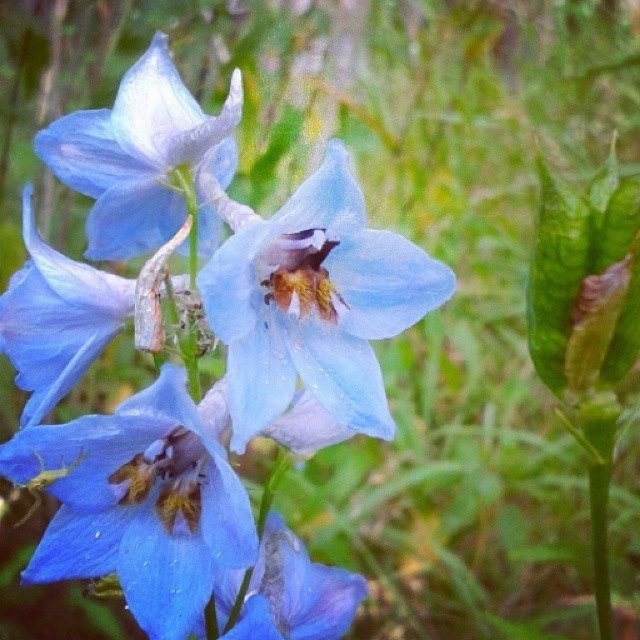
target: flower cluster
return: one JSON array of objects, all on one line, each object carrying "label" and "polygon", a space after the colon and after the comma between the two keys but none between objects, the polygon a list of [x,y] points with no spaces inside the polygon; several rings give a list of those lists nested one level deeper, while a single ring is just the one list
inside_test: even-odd
[{"label": "flower cluster", "polygon": [[[131,613],[153,640],[184,640],[192,634],[197,638],[335,640],[345,632],[368,589],[360,576],[311,562],[302,543],[269,508],[272,487],[268,482],[256,526],[247,492],[229,461],[230,452],[241,454],[254,436],[270,437],[293,454],[304,456],[360,433],[390,441],[396,429],[388,408],[380,368],[368,340],[394,337],[451,296],[456,284],[451,270],[396,233],[366,229],[364,198],[349,168],[348,154],[340,141],[329,142],[325,160],[276,214],[266,221],[225,195],[238,163],[234,132],[241,119],[242,93],[240,71],[234,72],[228,97],[219,116],[206,116],[181,81],[169,54],[166,35],[156,34],[146,54],[124,75],[113,108],[78,112],[59,119],[35,137],[35,151],[60,180],[96,201],[87,218],[88,259],[120,260],[154,252],[136,282],[73,261],[46,245],[36,230],[29,186],[25,188],[23,204],[24,241],[31,257],[0,298],[0,348],[18,369],[16,384],[31,394],[15,437],[0,448],[0,473],[18,484],[45,488],[63,503],[22,576],[27,583],[116,575]],[[127,320],[135,316],[136,327],[149,326],[163,335],[159,345],[158,379],[149,387],[124,401],[112,415],[86,415],[63,425],[43,424],[48,413],[68,393]],[[198,361],[213,341],[199,342],[199,330],[220,340],[227,347],[227,373],[201,398]],[[166,273],[166,256],[175,248],[190,255],[189,281]],[[165,301],[165,315],[151,313],[143,300]],[[219,247],[224,221],[234,233]]]}]

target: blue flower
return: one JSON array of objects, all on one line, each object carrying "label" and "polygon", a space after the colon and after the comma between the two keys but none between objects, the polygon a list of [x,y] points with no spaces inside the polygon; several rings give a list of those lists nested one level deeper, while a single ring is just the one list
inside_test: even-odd
[{"label": "blue flower", "polygon": [[23,228],[24,242],[32,258],[11,280],[8,290],[0,298],[0,350],[9,356],[18,371],[16,383],[21,389],[34,392],[23,411],[21,425],[37,424],[76,383],[115,335],[122,329],[124,318],[133,315],[135,281],[125,279],[70,260],[45,244],[36,230],[31,205],[32,186],[26,186],[23,195]]},{"label": "blue flower", "polygon": [[[281,637],[291,640],[337,640],[346,632],[362,599],[367,596],[367,585],[362,576],[339,569],[311,562],[303,544],[284,524],[279,515],[272,512],[269,516],[260,548],[259,557],[249,587],[249,593],[254,595],[244,605],[241,620],[236,627],[239,631],[247,618],[254,624],[260,625],[265,634],[253,637],[279,638],[264,617],[264,605],[252,601],[256,598],[264,598],[268,601],[271,623],[280,633]],[[219,619],[224,623],[228,617],[238,592],[243,576],[242,572],[220,568],[217,572],[214,590],[219,610]],[[252,638],[239,633],[238,638]]]},{"label": "blue flower", "polygon": [[394,337],[451,296],[455,288],[455,276],[447,266],[427,256],[421,248],[392,232],[366,229],[365,205],[362,193],[348,169],[348,154],[340,141],[331,142],[321,169],[308,178],[271,220],[253,222],[240,229],[214,255],[197,277],[208,319],[217,336],[228,344],[228,368],[229,400],[234,427],[233,448],[241,452],[250,438],[282,413],[290,403],[299,377],[336,421],[354,431],[387,439],[393,438],[395,426],[388,409],[379,365],[367,340]]},{"label": "blue flower", "polygon": [[[270,613],[268,600],[262,596],[255,595],[249,598],[244,606],[244,614],[242,620],[237,624],[227,633],[222,636],[220,640],[285,640],[275,626],[274,621]],[[204,638],[204,634],[201,633],[197,636]]]},{"label": "blue flower", "polygon": [[[35,151],[61,181],[80,192],[97,200],[87,219],[88,248],[85,255],[91,259],[127,259],[157,248],[173,237],[184,222],[186,211],[183,197],[169,186],[171,169],[187,166],[195,172],[211,173],[224,188],[231,182],[237,163],[237,150],[232,135],[241,117],[242,93],[240,71],[234,72],[229,95],[218,118],[206,116],[182,82],[169,54],[166,34],[157,33],[147,51],[123,77],[113,109],[79,111],[55,121],[35,137]],[[211,207],[202,206],[199,215],[199,250],[207,255],[217,248],[221,222]]]},{"label": "blue flower", "polygon": [[203,428],[195,405],[185,390],[186,375],[183,368],[165,364],[156,383],[122,403],[113,416],[85,416],[62,426],[42,425],[24,429],[0,449],[0,473],[20,484],[47,471],[66,469],[47,489],[63,503],[22,576],[26,582],[44,582],[73,578],[92,578],[116,571],[132,614],[153,640],[182,640],[197,626],[213,589],[214,571],[217,566],[244,567],[256,562],[257,537],[247,494],[226,459],[226,454],[215,437]]}]

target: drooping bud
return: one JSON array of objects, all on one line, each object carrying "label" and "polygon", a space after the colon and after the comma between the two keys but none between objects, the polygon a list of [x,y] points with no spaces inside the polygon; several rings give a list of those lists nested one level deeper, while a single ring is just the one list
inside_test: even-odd
[{"label": "drooping bud", "polygon": [[166,264],[170,256],[189,234],[193,221],[191,216],[187,216],[185,222],[172,239],[160,248],[145,264],[140,272],[136,285],[135,296],[135,314],[134,318],[135,330],[135,349],[156,353],[160,352],[164,345],[165,336],[162,321],[162,316],[160,300],[160,287],[165,275]]}]

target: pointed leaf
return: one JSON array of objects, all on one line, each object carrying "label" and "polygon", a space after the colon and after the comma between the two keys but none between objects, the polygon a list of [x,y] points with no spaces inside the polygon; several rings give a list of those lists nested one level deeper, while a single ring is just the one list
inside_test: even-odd
[{"label": "pointed leaf", "polygon": [[566,385],[565,372],[565,355],[570,328],[571,315],[583,278],[588,274],[589,258],[589,207],[585,201],[561,187],[551,175],[542,160],[540,160],[541,200],[533,258],[529,277],[527,309],[530,353],[539,376],[556,394],[560,394]]}]

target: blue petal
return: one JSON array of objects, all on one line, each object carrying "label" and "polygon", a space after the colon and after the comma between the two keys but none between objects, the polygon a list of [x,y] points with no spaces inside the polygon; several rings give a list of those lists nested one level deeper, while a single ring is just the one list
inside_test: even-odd
[{"label": "blue petal", "polygon": [[229,397],[230,411],[233,423],[233,434],[230,447],[236,452],[243,452],[248,441],[286,409],[294,394],[297,376],[287,351],[278,326],[271,315],[264,314],[252,333],[230,344],[228,350],[228,364],[227,377],[229,388]]},{"label": "blue petal", "polygon": [[270,613],[268,601],[262,596],[256,595],[248,599],[243,608],[243,616],[239,623],[226,634],[220,640],[284,640],[282,636],[274,625],[273,619]]},{"label": "blue petal", "polygon": [[126,73],[121,82],[112,113],[112,120],[116,139],[124,150],[141,161],[150,163],[157,167],[167,169],[172,165],[167,141],[177,134],[183,133],[205,122],[205,117],[196,101],[184,85],[170,57],[166,35],[158,32],[154,37],[148,50]]},{"label": "blue petal", "polygon": [[293,233],[314,228],[325,228],[336,234],[352,233],[364,227],[366,220],[365,203],[361,190],[348,168],[348,154],[342,142],[338,140],[332,140],[328,145],[325,159],[321,167],[300,186],[289,200],[272,218],[279,233]]},{"label": "blue petal", "polygon": [[203,303],[207,318],[215,334],[226,344],[245,336],[254,329],[258,316],[257,310],[262,302],[253,264],[254,259],[271,230],[268,222],[256,222],[245,227],[228,239],[199,273],[197,277],[197,285],[202,295]]},{"label": "blue petal", "polygon": [[344,570],[313,563],[306,575],[306,580],[297,582],[296,588],[289,593],[289,608],[291,632],[290,640],[337,640],[345,634],[352,622],[360,602],[368,595],[366,581],[359,575],[350,573]]},{"label": "blue petal", "polygon": [[53,582],[57,580],[100,577],[115,572],[119,547],[126,525],[130,519],[131,513],[124,509],[117,508],[98,513],[85,514],[76,512],[63,504],[51,522],[22,576],[24,582],[29,583]]},{"label": "blue petal", "polygon": [[284,332],[295,367],[306,386],[314,392],[318,401],[333,417],[336,421],[352,430],[372,436],[388,440],[394,438],[395,424],[389,412],[381,371],[374,353],[368,343],[318,321],[299,321],[287,318],[288,331]]},{"label": "blue petal", "polygon": [[111,274],[100,271],[88,265],[76,262],[59,253],[44,243],[35,226],[34,215],[31,205],[32,185],[26,185],[23,192],[23,235],[25,244],[37,268],[49,287],[65,300],[74,305],[83,305],[119,319],[133,315],[134,303],[135,280],[130,280]]},{"label": "blue petal", "polygon": [[237,169],[238,161],[238,151],[236,141],[231,137],[227,137],[223,141],[208,152],[199,168],[197,177],[198,181],[201,175],[212,175],[217,181],[223,189],[227,188],[231,182]]},{"label": "blue petal", "polygon": [[455,291],[455,276],[448,266],[431,258],[420,248],[400,235],[387,231],[366,230],[361,233],[342,237],[340,245],[331,252],[323,264],[329,271],[331,280],[344,299],[350,309],[340,313],[340,328],[356,336],[367,339],[389,338],[398,334],[419,320],[427,313],[443,304]]},{"label": "blue petal", "polygon": [[198,425],[200,421],[196,406],[186,389],[187,375],[185,368],[171,363],[167,363],[162,366],[159,377],[152,385],[127,399],[120,404],[116,411],[117,415],[135,418],[139,416],[145,416],[152,419],[160,419],[192,429]]},{"label": "blue petal", "polygon": [[174,421],[145,415],[117,416],[104,416],[88,415],[63,425],[46,425],[32,426],[20,431],[7,443],[0,447],[0,473],[14,482],[22,484],[39,475],[41,471],[68,470],[68,474],[52,483],[47,489],[51,494],[78,510],[95,512],[117,505],[119,497],[108,482],[109,476],[139,453],[143,452],[157,439],[163,438],[177,426]]},{"label": "blue petal", "polygon": [[241,119],[243,99],[242,83],[240,70],[236,69],[232,76],[229,94],[219,115],[214,117],[206,117],[204,122],[187,131],[170,136],[165,142],[166,146],[165,157],[172,167],[186,164],[194,166],[198,164],[207,156],[211,149],[222,143],[227,137],[231,135]]},{"label": "blue petal", "polygon": [[206,473],[206,481],[202,488],[202,507],[201,522],[202,534],[214,557],[217,564],[232,568],[243,568],[254,564],[257,558],[258,540],[256,528],[247,493],[240,480],[226,461],[214,454]]},{"label": "blue petal", "polygon": [[272,614],[282,628],[288,629],[291,640],[336,640],[346,632],[362,599],[368,594],[365,580],[357,574],[311,562],[303,543],[284,524],[280,517],[272,511],[269,515],[268,526],[262,539],[261,558],[264,564],[259,591],[269,599]]},{"label": "blue petal", "polygon": [[34,145],[36,153],[48,166],[51,171],[64,183],[83,194],[98,199],[107,189],[124,182],[152,177],[153,171],[151,167],[126,153],[115,140],[110,111],[106,109],[79,111],[58,119],[36,135]]},{"label": "blue petal", "polygon": [[[222,566],[217,566],[215,574],[215,581],[214,588],[220,623],[221,628],[225,624],[229,614],[235,602],[245,574],[243,570],[230,569]],[[268,515],[264,533],[248,590],[249,594],[257,592],[263,579],[265,566],[265,542],[274,532],[286,530],[286,526],[278,513],[271,511]]]},{"label": "blue petal", "polygon": [[22,425],[39,423],[43,418],[72,388],[115,335],[124,327],[119,319],[108,316],[95,309],[61,299],[47,284],[32,263],[24,271],[23,277],[0,298],[0,332],[2,336],[3,350],[9,357],[18,371],[16,383],[22,389],[34,392],[27,404],[21,419]]},{"label": "blue petal", "polygon": [[136,518],[127,528],[120,546],[117,572],[130,610],[143,630],[154,640],[184,640],[192,630],[196,628],[213,589],[214,564],[209,549],[201,535],[168,535],[153,509],[140,509]]},{"label": "blue petal", "polygon": [[306,456],[311,456],[320,449],[346,440],[354,436],[356,432],[337,422],[320,404],[313,393],[305,389],[295,400],[290,411],[277,418],[262,431],[262,435],[271,438],[290,449],[297,455]]},{"label": "blue petal", "polygon": [[86,231],[89,244],[85,257],[94,260],[112,260],[129,259],[156,249],[173,237],[185,221],[186,213],[186,205],[181,195],[163,186],[155,178],[147,181],[127,184],[110,189],[99,198],[92,209],[87,220]]}]

